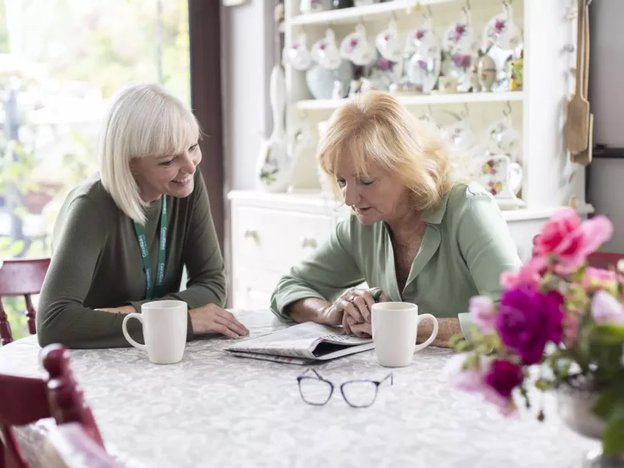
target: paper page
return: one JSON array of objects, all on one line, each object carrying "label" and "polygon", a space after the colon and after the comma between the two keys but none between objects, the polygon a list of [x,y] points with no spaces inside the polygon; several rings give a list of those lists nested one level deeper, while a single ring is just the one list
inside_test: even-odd
[{"label": "paper page", "polygon": [[258,353],[300,357],[315,359],[314,350],[321,341],[328,342],[343,346],[351,346],[370,343],[371,339],[364,339],[341,334],[341,329],[310,322],[305,322],[262,336],[241,341],[225,349],[227,350]]}]

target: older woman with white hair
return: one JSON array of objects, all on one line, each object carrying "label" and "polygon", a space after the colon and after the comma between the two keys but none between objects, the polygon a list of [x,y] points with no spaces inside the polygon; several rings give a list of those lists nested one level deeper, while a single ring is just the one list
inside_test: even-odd
[{"label": "older woman with white hair", "polygon": [[[344,104],[333,113],[319,144],[318,159],[323,170],[333,178],[346,204],[351,207],[354,216],[339,222],[328,241],[309,258],[281,279],[272,296],[272,311],[281,318],[298,322],[309,321],[343,326],[347,332],[360,336],[371,335],[370,310],[379,293],[381,300],[404,301],[418,304],[420,313],[431,313],[438,318],[439,330],[435,344],[446,346],[450,337],[463,331],[457,315],[468,310],[470,296],[500,293],[499,277],[502,272],[519,268],[521,263],[507,226],[494,199],[479,185],[459,183],[453,179],[446,142],[435,128],[415,118],[390,94],[371,91]],[[428,322],[422,322],[419,328],[429,337]],[[369,288],[356,287],[365,281]]]},{"label": "older woman with white hair", "polygon": [[[67,196],[56,223],[54,254],[41,292],[37,322],[38,339],[42,346],[55,342],[71,347],[87,348],[129,346],[122,334],[122,322],[125,314],[138,311],[144,302],[162,299],[177,299],[187,303],[189,310],[188,340],[200,334],[219,333],[233,338],[245,335],[249,332],[231,313],[223,309],[226,295],[223,260],[211,215],[206,187],[197,167],[202,157],[199,145],[200,129],[194,115],[177,99],[155,84],[138,84],[123,89],[114,99],[104,123],[99,146],[101,175],[76,188]],[[135,336],[141,333],[138,321],[130,321],[129,332]],[[188,273],[187,289],[179,291],[184,266]]]}]

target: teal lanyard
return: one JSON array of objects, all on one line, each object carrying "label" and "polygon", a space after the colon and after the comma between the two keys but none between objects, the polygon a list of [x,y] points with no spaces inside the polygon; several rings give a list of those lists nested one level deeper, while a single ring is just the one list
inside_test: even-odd
[{"label": "teal lanyard", "polygon": [[161,291],[164,280],[167,234],[167,196],[163,195],[161,203],[160,234],[158,254],[157,274],[155,288],[154,284],[151,260],[144,227],[140,224],[135,222],[134,227],[138,242],[145,272],[146,284],[145,298],[150,299],[161,296]]}]

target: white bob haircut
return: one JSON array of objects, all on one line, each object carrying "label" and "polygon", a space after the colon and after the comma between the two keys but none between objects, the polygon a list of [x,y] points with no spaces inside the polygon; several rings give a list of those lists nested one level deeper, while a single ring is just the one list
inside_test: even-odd
[{"label": "white bob haircut", "polygon": [[99,155],[102,184],[121,211],[137,223],[144,224],[146,219],[144,209],[148,205],[141,198],[138,186],[131,172],[130,161],[136,158],[152,157],[181,154],[189,147],[197,142],[200,135],[200,129],[196,118],[181,101],[156,84],[135,84],[122,89],[114,98],[106,116],[99,143]]}]

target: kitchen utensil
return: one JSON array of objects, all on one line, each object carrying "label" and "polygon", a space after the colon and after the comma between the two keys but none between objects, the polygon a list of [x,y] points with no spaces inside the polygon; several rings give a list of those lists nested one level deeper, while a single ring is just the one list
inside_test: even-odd
[{"label": "kitchen utensil", "polygon": [[585,0],[578,0],[577,39],[577,43],[576,56],[577,60],[576,69],[576,89],[574,94],[568,104],[567,109],[567,117],[565,129],[566,145],[568,150],[572,153],[578,153],[587,149],[589,143],[590,109],[589,103],[584,94],[585,68],[587,67],[585,49],[588,44],[588,37],[585,37],[585,23],[586,19],[585,14],[586,10],[585,5]]}]

